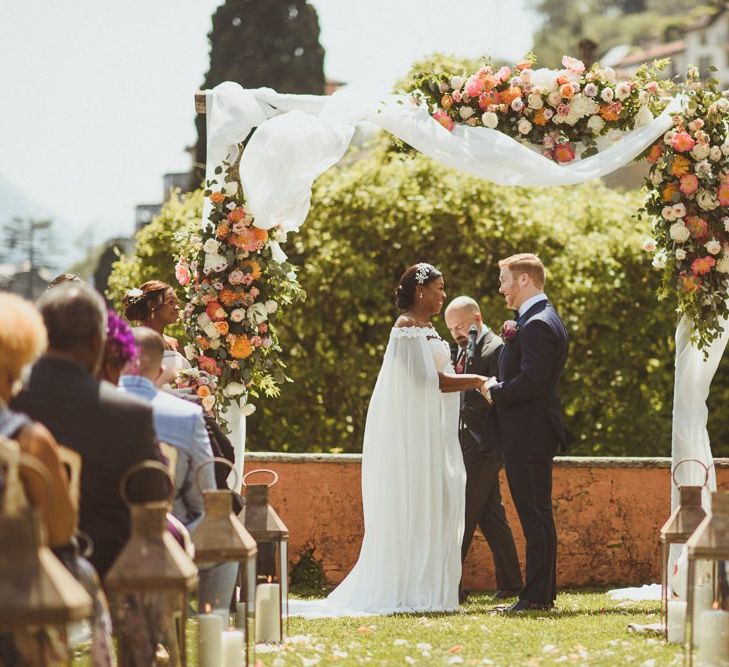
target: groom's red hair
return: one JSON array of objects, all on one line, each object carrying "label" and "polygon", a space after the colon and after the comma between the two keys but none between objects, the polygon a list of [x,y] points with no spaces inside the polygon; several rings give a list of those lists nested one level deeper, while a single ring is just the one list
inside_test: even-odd
[{"label": "groom's red hair", "polygon": [[527,274],[538,289],[543,289],[545,281],[545,268],[538,256],[530,253],[519,253],[498,261],[499,268],[508,268],[515,276],[523,273]]}]

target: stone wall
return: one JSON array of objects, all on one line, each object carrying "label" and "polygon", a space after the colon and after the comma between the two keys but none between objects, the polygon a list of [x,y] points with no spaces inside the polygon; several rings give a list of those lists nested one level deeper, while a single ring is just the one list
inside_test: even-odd
[{"label": "stone wall", "polygon": [[[658,581],[660,576],[658,533],[670,510],[670,460],[666,458],[596,458],[562,457],[555,459],[553,499],[559,540],[558,557],[558,583],[559,587],[622,585],[635,585]],[[246,455],[246,471],[269,467],[277,472],[281,479],[272,489],[272,503],[290,530],[290,556],[292,565],[309,549],[322,565],[328,582],[337,584],[352,567],[358,555],[363,531],[360,486],[361,455],[270,454],[250,453]],[[492,590],[495,586],[491,556],[484,539],[478,531],[466,562],[464,584],[468,590]],[[524,567],[524,541],[503,472],[501,476],[502,495]],[[716,461],[719,490],[729,491],[729,458]],[[248,480],[255,483],[257,475]]]}]

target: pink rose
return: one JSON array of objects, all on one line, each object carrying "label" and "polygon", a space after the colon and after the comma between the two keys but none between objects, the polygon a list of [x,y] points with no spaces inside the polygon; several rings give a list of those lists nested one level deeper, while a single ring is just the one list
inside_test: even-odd
[{"label": "pink rose", "polygon": [[585,66],[583,62],[579,60],[565,55],[562,60],[563,67],[576,74],[582,74],[585,70]]},{"label": "pink rose", "polygon": [[262,338],[259,336],[252,336],[250,340],[254,347],[260,347],[262,344]]},{"label": "pink rose", "polygon": [[678,152],[682,153],[691,151],[695,145],[695,141],[687,131],[682,131],[674,134],[674,135],[671,141],[672,147]]},{"label": "pink rose", "polygon": [[235,285],[244,283],[245,275],[242,270],[236,269],[229,274],[228,280],[231,284]]},{"label": "pink rose", "polygon": [[699,186],[699,181],[697,176],[693,174],[686,174],[680,178],[680,184],[679,188],[681,192],[686,195],[690,195],[696,192]]},{"label": "pink rose", "polygon": [[187,285],[190,281],[190,272],[188,267],[184,264],[178,262],[175,267],[175,276],[179,284],[183,286]]},{"label": "pink rose", "polygon": [[258,288],[254,287],[253,286],[250,290],[250,296],[254,298],[258,296],[260,292]]},{"label": "pink rose", "polygon": [[439,110],[433,114],[433,118],[446,129],[451,132],[455,126],[455,123],[445,110]]},{"label": "pink rose", "polygon": [[454,102],[459,104],[462,100],[462,93],[458,90],[454,90],[451,96]]},{"label": "pink rose", "polygon": [[471,97],[478,97],[480,93],[484,90],[484,82],[480,78],[476,77],[471,77],[466,83],[465,89],[465,93]]},{"label": "pink rose", "polygon": [[197,364],[200,369],[204,371],[213,375],[217,376],[221,375],[221,370],[218,366],[214,359],[204,355],[200,355],[197,359]]},{"label": "pink rose", "polygon": [[502,81],[506,81],[510,77],[512,72],[511,68],[507,66],[502,66],[498,71],[495,76]]}]

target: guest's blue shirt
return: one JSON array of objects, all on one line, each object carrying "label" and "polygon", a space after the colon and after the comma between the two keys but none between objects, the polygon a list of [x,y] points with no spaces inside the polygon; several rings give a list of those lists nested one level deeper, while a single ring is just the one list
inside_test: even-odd
[{"label": "guest's blue shirt", "polygon": [[175,497],[172,513],[178,519],[191,531],[195,528],[204,511],[203,499],[201,489],[215,489],[214,468],[212,464],[206,466],[197,474],[198,466],[213,456],[209,438],[204,421],[202,407],[159,389],[150,380],[141,376],[125,375],[120,378],[119,387],[124,391],[146,400],[151,404],[155,431],[158,441],[166,443],[176,448],[178,453],[175,476]]}]

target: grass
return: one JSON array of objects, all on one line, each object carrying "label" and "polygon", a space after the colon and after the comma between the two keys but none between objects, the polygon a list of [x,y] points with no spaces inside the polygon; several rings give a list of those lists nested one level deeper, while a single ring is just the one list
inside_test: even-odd
[{"label": "grass", "polygon": [[[657,667],[682,664],[683,652],[679,646],[665,644],[661,638],[628,632],[628,623],[654,624],[660,619],[658,602],[615,602],[602,592],[586,591],[568,591],[560,594],[557,601],[557,610],[552,612],[530,612],[515,616],[506,616],[494,610],[496,605],[488,594],[473,595],[458,613],[306,620],[298,618],[290,619],[288,642],[282,647],[264,646],[257,653],[258,664],[273,667],[327,665],[401,665],[405,664],[432,665],[456,664],[519,667],[566,665]],[[188,633],[190,667],[196,665],[196,627],[192,621]],[[73,667],[84,667],[89,664],[84,655],[73,661]]]}]

